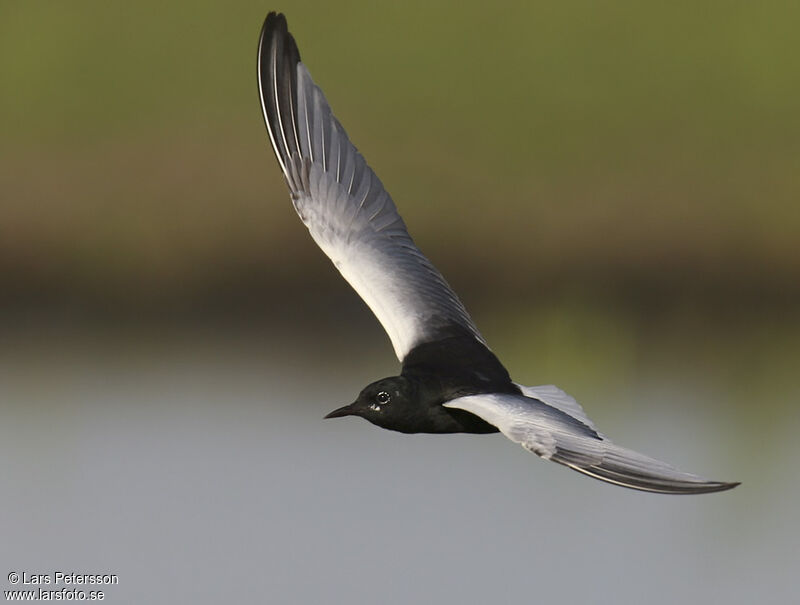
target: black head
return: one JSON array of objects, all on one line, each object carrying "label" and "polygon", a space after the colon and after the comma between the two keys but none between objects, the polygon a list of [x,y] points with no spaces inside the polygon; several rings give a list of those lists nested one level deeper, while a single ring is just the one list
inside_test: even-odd
[{"label": "black head", "polygon": [[349,405],[339,408],[328,414],[325,418],[333,418],[351,415],[359,416],[383,428],[391,428],[397,430],[396,426],[404,424],[417,408],[416,401],[416,389],[413,383],[405,377],[397,376],[382,379],[370,384],[362,390],[355,402]]}]

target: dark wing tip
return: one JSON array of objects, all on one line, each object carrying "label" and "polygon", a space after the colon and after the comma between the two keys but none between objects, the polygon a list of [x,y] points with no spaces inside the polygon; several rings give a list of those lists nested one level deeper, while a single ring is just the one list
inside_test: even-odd
[{"label": "dark wing tip", "polygon": [[294,129],[294,103],[297,87],[297,65],[300,61],[300,54],[296,43],[288,28],[286,17],[282,13],[270,12],[265,19],[259,40],[258,55],[258,82],[264,120],[270,135],[272,144],[282,169],[286,175],[288,158],[297,151],[296,136]]},{"label": "dark wing tip", "polygon": [[287,50],[294,52],[299,62],[299,53],[293,38],[289,32],[286,18],[283,14],[272,11],[267,16],[263,24],[259,42],[259,46],[262,53],[269,48],[273,40],[279,40]]},{"label": "dark wing tip", "polygon": [[566,464],[572,469],[596,479],[631,489],[663,494],[686,495],[720,492],[735,488],[741,482],[698,481],[686,480],[637,473],[602,465],[583,466],[575,464]]},{"label": "dark wing tip", "polygon": [[270,40],[275,34],[278,31],[288,32],[287,22],[285,16],[281,13],[277,13],[274,11],[270,11],[267,16],[263,24],[260,39],[262,43],[265,39]]},{"label": "dark wing tip", "polygon": [[258,56],[259,64],[259,78],[263,83],[271,72],[272,66],[272,61],[265,60],[274,52],[276,56],[276,66],[278,72],[288,67],[294,68],[301,60],[297,44],[288,29],[288,25],[285,16],[280,13],[270,12],[265,19],[260,35]]}]

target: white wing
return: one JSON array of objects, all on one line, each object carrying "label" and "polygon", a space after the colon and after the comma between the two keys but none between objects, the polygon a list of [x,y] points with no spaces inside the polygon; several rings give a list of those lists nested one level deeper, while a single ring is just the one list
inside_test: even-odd
[{"label": "white wing", "polygon": [[552,385],[542,387],[522,387],[524,393],[543,393],[544,397],[503,394],[474,395],[455,399],[445,403],[445,407],[462,409],[473,413],[496,427],[508,438],[543,458],[557,462],[597,479],[638,490],[674,494],[693,494],[726,490],[739,484],[704,480],[698,476],[680,471],[667,464],[614,444],[602,435],[596,432],[580,406],[570,397]]},{"label": "white wing", "polygon": [[573,397],[554,385],[529,386],[525,386],[517,384],[517,386],[526,397],[536,399],[548,405],[556,408],[568,414],[590,428],[595,429],[594,423],[588,417],[582,407]]},{"label": "white wing", "polygon": [[295,209],[319,246],[374,313],[388,334],[398,359],[402,360],[418,344],[465,332],[484,342],[464,307],[443,277],[414,244],[392,200],[334,116],[321,90],[315,85],[303,63],[283,16],[270,13],[265,22],[259,45],[259,86],[265,120],[273,147],[289,188]]}]

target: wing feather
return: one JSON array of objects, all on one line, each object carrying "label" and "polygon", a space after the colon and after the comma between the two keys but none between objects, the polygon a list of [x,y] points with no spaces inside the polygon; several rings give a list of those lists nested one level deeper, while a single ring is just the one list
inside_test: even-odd
[{"label": "wing feather", "polygon": [[529,386],[517,385],[520,389],[523,395],[541,401],[566,413],[577,419],[590,428],[595,429],[593,422],[589,419],[582,407],[573,397],[554,385]]},{"label": "wing feather", "polygon": [[[573,399],[552,385],[541,387],[522,387],[524,395],[502,394],[474,395],[455,399],[445,403],[445,407],[462,409],[473,413],[496,427],[511,440],[545,459],[560,463],[588,476],[621,486],[644,491],[671,494],[696,494],[727,490],[739,484],[706,480],[696,475],[680,471],[665,463],[616,445],[595,430],[583,411]],[[524,396],[539,389],[562,405],[568,397],[567,408],[548,404],[540,399]],[[569,406],[577,406],[581,413],[574,415],[568,410]]]},{"label": "wing feather", "polygon": [[290,191],[294,207],[317,243],[370,308],[384,327],[400,361],[417,345],[466,331],[479,341],[483,340],[463,305],[442,276],[416,246],[388,193],[352,143],[333,114],[322,91],[315,85],[303,63],[283,16],[270,13],[265,21],[259,45],[259,88],[264,116],[271,143]]}]

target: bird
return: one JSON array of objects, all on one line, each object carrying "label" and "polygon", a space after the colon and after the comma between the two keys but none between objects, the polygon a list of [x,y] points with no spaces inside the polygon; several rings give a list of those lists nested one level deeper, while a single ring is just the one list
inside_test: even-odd
[{"label": "bird", "polygon": [[257,66],[259,95],[266,129],[295,210],[322,251],[365,302],[386,331],[401,366],[399,375],[380,379],[363,388],[354,402],[328,413],[326,418],[358,416],[381,428],[406,433],[500,433],[534,454],[605,482],[642,491],[669,494],[697,494],[729,490],[740,483],[710,481],[613,443],[597,429],[575,399],[554,385],[524,386],[516,383],[483,338],[461,301],[442,275],[416,245],[389,194],[334,115],[323,92],[313,81],[282,13],[270,12],[264,21],[259,40]]}]

